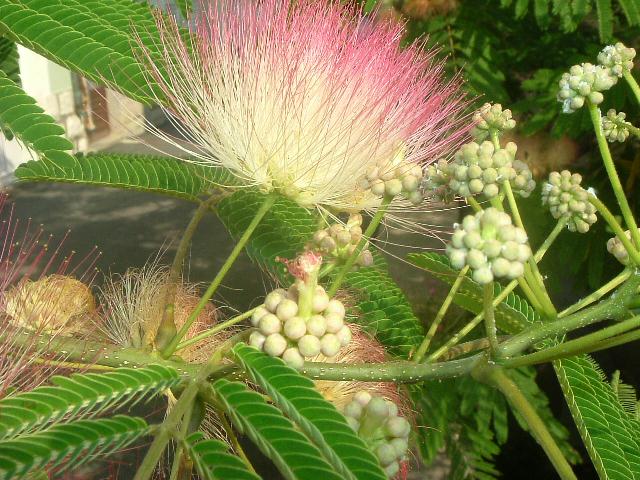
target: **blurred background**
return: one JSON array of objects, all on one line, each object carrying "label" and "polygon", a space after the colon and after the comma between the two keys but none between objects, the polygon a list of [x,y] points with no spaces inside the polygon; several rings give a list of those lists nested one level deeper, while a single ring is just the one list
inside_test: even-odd
[{"label": "blurred background", "polygon": [[[617,40],[637,49],[640,45],[640,0],[388,0],[378,2],[378,19],[406,23],[406,42],[422,41],[426,48],[436,48],[449,76],[459,75],[465,80],[464,88],[478,106],[486,102],[498,102],[511,109],[519,125],[509,139],[518,144],[519,158],[529,164],[540,182],[552,171],[566,168],[584,175],[586,185],[592,187],[606,203],[615,207],[585,109],[570,115],[562,114],[556,95],[559,77],[575,63],[594,62],[602,47]],[[129,267],[141,266],[160,251],[170,255],[193,207],[180,201],[145,194],[58,184],[14,184],[12,174],[16,166],[33,157],[22,145],[0,133],[0,182],[11,191],[17,214],[45,224],[46,230],[58,236],[74,227],[66,247],[82,252],[97,244],[103,253],[98,266],[104,272],[122,273]],[[74,74],[21,46],[0,37],[0,65],[64,127],[77,152],[106,150],[131,153],[155,153],[154,148],[169,149],[144,130],[144,122],[172,131],[161,111],[145,107]],[[621,269],[619,265],[606,251],[605,242],[611,235],[601,220],[588,236],[563,234],[542,264],[553,298],[562,308],[606,282]],[[554,474],[536,443],[510,419],[510,436],[496,462],[504,478],[554,478]],[[190,279],[197,282],[207,280],[233,247],[222,224],[210,217],[196,236],[191,254]],[[396,262],[393,273],[408,293],[426,324],[446,293],[443,286],[408,265]],[[269,279],[253,274],[256,270],[246,258],[232,270],[222,294],[225,301],[239,308],[249,307],[266,290]],[[640,203],[640,150],[635,139],[611,146],[623,183],[637,216]],[[640,362],[636,347],[625,347],[596,355],[608,375],[619,368],[626,383],[640,387]],[[521,203],[524,219],[533,244],[539,244],[553,226],[551,217],[539,209],[539,190]],[[607,95],[601,110],[615,109],[626,112],[628,120],[637,124],[640,115],[625,82],[619,82]],[[554,411],[566,426],[573,424],[551,366],[542,366],[539,374]],[[409,244],[418,248],[442,249],[441,240],[407,238],[391,228],[384,233],[391,243]],[[460,216],[459,210],[430,213],[429,223],[450,226]],[[414,478],[447,478],[446,462],[433,469],[414,472]],[[597,478],[588,460],[577,471],[580,479]],[[454,330],[469,319],[459,310],[446,328]],[[185,14],[191,2],[179,1],[169,7],[178,15]],[[389,254],[404,255],[406,250],[388,246]],[[573,431],[573,445],[580,450],[578,433]]]}]

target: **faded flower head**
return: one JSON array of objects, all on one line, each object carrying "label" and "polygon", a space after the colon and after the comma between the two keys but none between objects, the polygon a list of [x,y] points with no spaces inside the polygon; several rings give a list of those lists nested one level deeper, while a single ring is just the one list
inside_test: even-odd
[{"label": "faded flower head", "polygon": [[[618,261],[624,265],[627,265],[629,262],[629,254],[620,239],[616,235],[607,241],[607,248],[608,252],[612,254]],[[631,236],[630,229],[624,232],[628,240],[631,240]]]},{"label": "faded flower head", "polygon": [[603,66],[609,69],[610,75],[618,77],[622,77],[624,73],[630,71],[633,67],[633,60],[635,57],[636,53],[635,49],[626,46],[620,42],[618,42],[614,45],[605,46],[598,56],[598,62]]},{"label": "faded flower head", "polygon": [[390,165],[401,153],[403,166],[423,165],[459,142],[469,128],[460,121],[464,100],[457,90],[457,81],[447,83],[443,79],[442,65],[434,61],[433,53],[425,53],[418,45],[400,49],[403,26],[387,22],[376,24],[341,2],[306,0],[223,1],[213,0],[195,20],[191,42],[186,42],[175,21],[159,18],[161,60],[142,46],[144,60],[160,88],[163,105],[186,127],[193,145],[187,153],[204,165],[226,167],[247,185],[255,185],[266,191],[278,191],[304,206],[330,207],[340,210],[355,211],[379,205],[380,197],[361,185],[369,168]]}]

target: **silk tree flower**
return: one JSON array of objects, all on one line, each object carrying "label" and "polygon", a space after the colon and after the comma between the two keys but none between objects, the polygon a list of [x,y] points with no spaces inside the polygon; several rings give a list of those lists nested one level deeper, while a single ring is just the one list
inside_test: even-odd
[{"label": "silk tree flower", "polygon": [[467,104],[458,90],[459,80],[444,81],[442,64],[435,61],[433,51],[425,52],[419,44],[400,49],[403,27],[390,21],[377,24],[350,7],[322,0],[290,0],[236,1],[212,0],[194,20],[189,41],[174,19],[158,16],[159,54],[138,39],[141,60],[155,83],[159,84],[158,99],[188,137],[191,145],[181,147],[195,163],[228,168],[246,185],[283,194],[304,206],[355,212],[380,205],[381,197],[362,185],[368,171],[385,164],[396,164],[400,155],[407,170],[416,165],[420,167],[444,155],[461,142],[469,129],[461,112]]}]

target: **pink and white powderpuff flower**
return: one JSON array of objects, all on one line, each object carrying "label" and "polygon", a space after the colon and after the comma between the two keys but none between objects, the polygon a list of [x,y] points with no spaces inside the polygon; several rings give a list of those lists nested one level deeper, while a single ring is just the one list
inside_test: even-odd
[{"label": "pink and white powderpuff flower", "polygon": [[403,26],[389,20],[377,23],[354,8],[337,1],[315,0],[212,0],[203,5],[189,36],[174,19],[157,15],[161,42],[153,48],[139,37],[140,57],[155,83],[159,84],[158,99],[188,136],[190,146],[179,145],[195,163],[228,168],[246,185],[284,194],[303,206],[342,211],[356,211],[378,207],[382,197],[367,187],[367,173],[403,158],[403,168],[421,167],[446,155],[462,141],[471,126],[462,113],[467,103],[459,90],[459,80],[444,81],[442,64],[435,60],[435,51],[426,51],[418,44],[401,49]]}]

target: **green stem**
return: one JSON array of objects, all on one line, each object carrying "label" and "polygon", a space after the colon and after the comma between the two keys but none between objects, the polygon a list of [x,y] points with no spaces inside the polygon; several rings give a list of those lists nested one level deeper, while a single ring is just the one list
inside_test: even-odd
[{"label": "green stem", "polygon": [[544,241],[534,256],[534,261],[538,264],[542,258],[553,243],[566,226],[569,220],[565,217],[561,217],[558,221],[553,229]]},{"label": "green stem", "polygon": [[204,339],[230,327],[248,318],[253,314],[257,307],[256,307],[221,323],[203,332],[180,343],[176,348],[176,352],[199,342]]},{"label": "green stem", "polygon": [[527,424],[532,435],[542,447],[562,480],[578,480],[573,472],[571,467],[548,430],[544,422],[522,392],[515,382],[508,377],[501,367],[494,367],[484,366],[479,372],[474,372],[476,377],[480,380],[492,385],[500,391],[506,398],[513,408],[523,417]]},{"label": "green stem", "polygon": [[503,358],[509,358],[527,349],[536,343],[546,338],[564,334],[570,331],[607,319],[616,319],[626,314],[628,310],[627,301],[635,295],[640,284],[640,276],[633,276],[619,289],[616,294],[594,306],[558,320],[533,326],[507,340],[498,348],[498,355]]},{"label": "green stem", "polygon": [[346,381],[388,382],[397,383],[418,383],[427,380],[432,380],[456,377],[469,373],[474,366],[484,356],[480,355],[445,362],[431,363],[418,363],[407,361],[402,361],[379,363],[362,363],[358,364],[314,362],[306,362],[302,368],[301,373],[315,380]]},{"label": "green stem", "polygon": [[636,265],[640,265],[640,255],[637,249],[629,240],[626,234],[612,213],[603,202],[601,202],[594,194],[589,194],[588,198],[602,216],[626,249],[632,261]]},{"label": "green stem", "polygon": [[468,196],[470,197],[464,197],[467,202],[473,209],[476,212],[483,210],[482,206],[477,202],[473,196]]},{"label": "green stem", "polygon": [[603,296],[626,281],[632,273],[630,269],[625,269],[614,278],[598,289],[568,308],[559,313],[558,318],[562,318],[567,316],[580,310],[603,297]]},{"label": "green stem", "polygon": [[276,201],[276,195],[268,195],[265,199],[252,220],[236,244],[234,248],[193,311],[169,344],[162,352],[163,356],[166,358],[172,355],[175,351],[178,345],[196,319],[215,293],[237,258],[264,217]]},{"label": "green stem", "polygon": [[182,236],[174,257],[172,265],[168,277],[164,301],[165,306],[161,322],[156,335],[155,342],[157,350],[163,350],[175,335],[177,331],[174,320],[175,310],[175,300],[178,284],[186,256],[194,234],[200,222],[209,208],[212,201],[211,199],[200,203],[193,215]]},{"label": "green stem", "polygon": [[627,82],[630,87],[636,98],[637,103],[640,105],[640,87],[630,71],[626,70],[625,70],[623,74],[623,76]]},{"label": "green stem", "polygon": [[640,128],[635,127],[635,126],[630,123],[625,121],[613,120],[611,121],[618,126],[626,129],[632,134],[639,138],[640,138]]},{"label": "green stem", "polygon": [[459,273],[456,279],[439,310],[426,335],[418,349],[413,359],[414,362],[421,362],[429,347],[431,342],[434,337],[441,322],[448,310],[470,267],[465,266]]},{"label": "green stem", "polygon": [[[471,321],[455,334],[443,345],[427,357],[426,363],[433,363],[459,342],[483,321],[484,316],[484,312],[477,315]],[[492,304],[495,309],[513,290],[517,286],[518,282],[515,279],[506,286],[494,300]]]},{"label": "green stem", "polygon": [[195,382],[191,382],[182,393],[168,416],[159,428],[154,439],[134,477],[133,480],[147,480],[152,476],[156,466],[160,459],[171,437],[175,432],[180,421],[191,407],[198,392],[198,384]]},{"label": "green stem", "polygon": [[567,341],[551,347],[530,354],[499,362],[502,366],[513,368],[522,366],[539,364],[573,356],[592,351],[593,347],[603,341],[611,338],[640,326],[640,317],[636,316],[619,323],[573,340]]},{"label": "green stem", "polygon": [[[601,116],[599,108],[590,102],[587,102],[601,155],[615,195],[619,205],[623,217],[627,226],[631,231],[631,237],[636,248],[640,248],[640,233],[628,202],[618,175],[605,137],[602,129]],[[624,78],[630,77],[635,82],[630,74]]]},{"label": "green stem", "polygon": [[494,292],[494,283],[490,282],[484,286],[483,308],[486,333],[490,348],[490,356],[493,357],[498,347],[497,332],[493,302],[494,298],[493,296]]},{"label": "green stem", "polygon": [[[177,480],[181,469],[182,461],[183,463],[184,447],[182,442],[178,442],[174,455],[172,467],[170,474],[169,480]],[[184,439],[188,433],[189,426],[191,421],[192,414],[194,409],[190,407],[185,413],[182,419],[180,427],[180,432],[179,439]]]},{"label": "green stem", "polygon": [[328,275],[336,268],[336,264],[334,263],[330,263],[322,266],[318,274],[318,279],[322,279]]},{"label": "green stem", "polygon": [[524,277],[521,277],[516,280],[527,299],[538,312],[544,312],[544,310],[541,303],[537,296]]},{"label": "green stem", "polygon": [[221,420],[222,426],[227,436],[231,443],[234,452],[238,455],[245,465],[251,472],[256,473],[254,468],[252,464],[244,451],[235,434],[232,426],[227,419],[224,412],[222,410],[218,410],[218,416]]},{"label": "green stem", "polygon": [[328,295],[332,298],[335,294],[342,284],[346,276],[352,268],[363,250],[367,242],[374,234],[378,226],[382,220],[393,198],[386,196],[383,199],[379,207],[364,233],[362,238],[354,251],[339,271],[332,283],[328,291]]},{"label": "green stem", "polygon": [[593,346],[590,352],[596,352],[602,350],[611,348],[628,343],[640,340],[640,329],[611,338],[603,341]]}]

